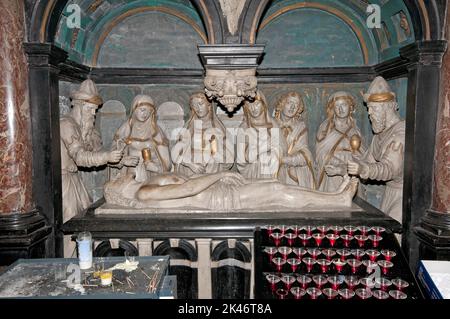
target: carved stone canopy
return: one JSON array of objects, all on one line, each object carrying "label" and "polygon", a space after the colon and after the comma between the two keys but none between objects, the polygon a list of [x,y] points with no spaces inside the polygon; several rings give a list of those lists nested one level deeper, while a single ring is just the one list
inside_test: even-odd
[{"label": "carved stone canopy", "polygon": [[199,45],[200,56],[206,70],[206,75],[204,81],[206,94],[210,99],[215,99],[227,109],[231,113],[247,98],[254,98],[256,95],[257,85],[256,70],[259,64],[264,51],[264,45],[244,45],[242,44],[236,45],[221,44],[223,45]]}]

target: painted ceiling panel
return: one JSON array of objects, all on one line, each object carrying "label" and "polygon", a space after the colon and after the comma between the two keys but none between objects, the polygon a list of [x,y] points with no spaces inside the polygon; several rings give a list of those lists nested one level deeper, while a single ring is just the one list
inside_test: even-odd
[{"label": "painted ceiling panel", "polygon": [[[69,0],[60,20],[56,37],[56,45],[69,52],[69,56],[72,60],[91,66],[95,64],[96,56],[100,50],[99,41],[101,45],[116,24],[125,21],[129,14],[139,14],[147,8],[160,8],[164,14],[169,14],[180,20],[179,26],[187,25],[193,30],[204,40],[206,39],[206,31],[199,13],[189,0]],[[310,1],[298,0],[273,0],[261,21],[261,26],[270,29],[270,23],[279,23],[277,19],[267,20],[277,13],[287,14],[293,7],[307,4],[317,9],[324,8],[325,12],[332,13],[349,26],[359,41],[359,45],[363,50],[364,64],[372,65],[398,56],[400,48],[414,42],[415,36],[408,11],[402,0],[314,0]],[[367,16],[366,10],[369,3],[381,5],[382,29],[369,29],[366,24]],[[70,18],[66,7],[75,3],[80,7],[82,19],[79,28],[70,28],[67,23]],[[305,34],[317,33],[317,30],[306,30],[314,25],[316,29],[320,23],[314,23],[309,25],[299,24],[306,29],[301,32],[293,30],[288,30],[285,38],[298,43],[305,40],[299,39],[293,39],[293,33],[298,35]],[[323,36],[330,41],[338,35]],[[157,32],[158,26],[149,27],[153,32]],[[286,46],[278,39],[273,40],[279,45]],[[353,64],[359,66],[360,62],[356,57]],[[180,30],[180,35],[187,31]],[[320,26],[323,32],[326,27]],[[285,61],[280,61],[281,66]]]},{"label": "painted ceiling panel", "polygon": [[[154,8],[159,9],[167,14],[171,14],[182,22],[188,22],[187,27],[192,29],[199,34],[202,39],[206,38],[206,32],[199,14],[189,0],[70,0],[63,11],[63,16],[60,21],[57,32],[55,44],[68,51],[70,58],[77,62],[93,66],[94,55],[98,50],[96,41],[105,39],[104,31],[112,29],[119,18],[123,22],[123,17],[130,13],[136,14]],[[72,11],[68,10],[69,6],[74,4],[78,5],[81,10],[81,25],[77,28],[72,28],[66,23],[70,18]],[[152,25],[150,29],[154,31],[158,29],[158,25]],[[178,26],[186,27],[182,23]],[[186,31],[180,30],[180,34]]]}]

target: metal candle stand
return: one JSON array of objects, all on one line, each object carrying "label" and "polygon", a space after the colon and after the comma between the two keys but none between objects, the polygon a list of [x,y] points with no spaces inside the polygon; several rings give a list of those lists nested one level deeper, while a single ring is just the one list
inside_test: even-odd
[{"label": "metal candle stand", "polygon": [[268,225],[255,229],[255,298],[264,299],[421,299],[423,296],[394,235],[390,230],[379,226],[301,225]]}]

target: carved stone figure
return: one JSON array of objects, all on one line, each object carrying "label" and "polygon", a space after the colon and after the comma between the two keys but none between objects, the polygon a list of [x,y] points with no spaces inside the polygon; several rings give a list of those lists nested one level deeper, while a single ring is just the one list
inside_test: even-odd
[{"label": "carved stone figure", "polygon": [[103,103],[102,99],[99,95],[96,86],[92,80],[86,80],[81,85],[78,91],[74,91],[71,95],[72,103],[72,108],[69,114],[60,119],[62,186],[63,212],[63,223],[80,213],[88,207],[92,201],[85,187],[82,182],[78,171],[78,167],[95,167],[105,165],[108,163],[116,163],[120,161],[122,157],[122,151],[118,150],[109,152],[102,150],[102,144],[100,135],[94,127],[96,110]]},{"label": "carved stone figure", "polygon": [[281,164],[278,176],[279,181],[288,184],[298,185],[306,188],[315,189],[315,177],[313,156],[308,147],[308,130],[302,116],[305,108],[302,98],[297,92],[290,92],[283,95],[278,101],[275,114],[275,118],[281,130],[280,136],[282,151]]},{"label": "carved stone figure", "polygon": [[138,182],[142,182],[147,180],[153,175],[169,172],[172,166],[169,148],[169,142],[163,132],[158,125],[156,119],[156,110],[152,98],[146,95],[139,95],[134,98],[132,104],[131,113],[128,120],[118,129],[115,135],[112,147],[114,149],[123,150],[125,155],[121,161],[117,166],[122,169],[121,174],[134,173]]},{"label": "carved stone figure", "polygon": [[316,137],[317,189],[322,191],[331,192],[336,191],[342,183],[344,177],[347,173],[347,161],[352,159],[352,155],[362,155],[365,149],[362,142],[357,148],[352,148],[352,139],[362,141],[362,137],[362,135],[354,120],[353,115],[356,106],[356,102],[352,95],[346,92],[336,92],[329,97],[326,109],[327,118],[320,126]]},{"label": "carved stone figure", "polygon": [[175,166],[175,172],[188,177],[197,174],[205,174],[214,173],[230,169],[234,163],[234,152],[232,141],[227,141],[226,129],[215,113],[212,105],[203,93],[196,93],[191,96],[189,102],[191,110],[191,116],[185,125],[185,129],[180,137],[180,141],[176,144],[172,150]]},{"label": "carved stone figure", "polygon": [[391,89],[388,83],[381,77],[377,77],[371,84],[367,93],[364,97],[368,107],[368,111],[372,126],[373,131],[375,135],[369,148],[361,159],[355,159],[348,162],[348,173],[359,177],[364,180],[374,180],[387,182],[381,206],[381,210],[400,222],[402,222],[403,167],[404,163],[405,127],[405,121],[401,120],[398,110],[398,105],[395,94]]},{"label": "carved stone figure", "polygon": [[263,94],[259,91],[253,102],[246,101],[244,105],[244,120],[239,129],[237,137],[237,160],[236,162],[238,171],[247,179],[268,179],[277,178],[280,167],[280,162],[281,152],[280,145],[279,128],[277,123],[270,115],[268,109],[267,102]]},{"label": "carved stone figure", "polygon": [[136,208],[148,208],[165,209],[184,208],[220,211],[255,210],[276,210],[282,208],[290,210],[325,209],[350,209],[358,184],[358,179],[346,178],[337,193],[325,193],[302,188],[298,186],[286,185],[274,180],[247,181],[240,174],[233,172],[221,172],[214,174],[203,175],[193,178],[187,179],[183,177],[171,174],[154,177],[147,183],[137,182],[132,174],[118,180],[109,182],[105,186],[105,198],[108,204]]}]

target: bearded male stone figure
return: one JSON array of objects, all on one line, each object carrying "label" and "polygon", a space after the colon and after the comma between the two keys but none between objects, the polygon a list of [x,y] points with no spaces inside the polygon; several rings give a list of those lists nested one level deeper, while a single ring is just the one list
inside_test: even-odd
[{"label": "bearded male stone figure", "polygon": [[386,182],[386,188],[382,199],[381,210],[401,223],[402,221],[403,168],[404,162],[405,128],[405,121],[400,118],[398,111],[398,104],[396,101],[396,96],[390,88],[388,83],[381,77],[377,77],[370,86],[368,92],[364,96],[372,126],[373,131],[375,135],[369,148],[365,154],[359,159],[350,160],[347,165],[348,173],[359,177],[364,180],[374,180]]},{"label": "bearded male stone figure", "polygon": [[96,167],[112,163],[116,163],[120,161],[122,157],[122,151],[116,151],[108,152],[102,150],[102,144],[100,135],[94,128],[96,111],[103,102],[92,80],[86,80],[80,86],[79,90],[71,93],[72,107],[71,112],[60,119],[62,184],[63,214],[63,223],[80,213],[90,205],[92,201],[78,173],[78,167]]}]

